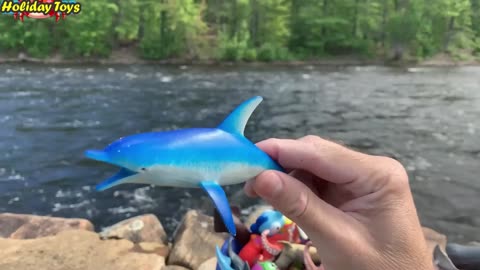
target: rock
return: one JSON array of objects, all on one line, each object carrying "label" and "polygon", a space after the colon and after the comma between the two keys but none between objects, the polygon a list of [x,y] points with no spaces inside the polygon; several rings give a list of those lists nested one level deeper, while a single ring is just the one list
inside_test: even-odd
[{"label": "rock", "polygon": [[228,235],[224,233],[215,233],[213,227],[213,218],[202,214],[196,211],[192,210],[187,212],[175,233],[174,238],[173,247],[168,258],[168,264],[184,266],[190,269],[197,270],[201,264],[210,258],[215,257],[215,245],[221,246],[227,237]]},{"label": "rock", "polygon": [[216,269],[217,261],[216,257],[212,257],[204,262],[199,266],[198,270],[212,270]]},{"label": "rock", "polygon": [[0,239],[0,269],[5,270],[82,270],[129,270],[133,269],[150,270],[161,270],[165,264],[165,258],[154,254],[145,253],[136,251],[133,243],[127,240],[101,240],[96,233],[80,230],[61,231],[58,235],[41,238],[24,240],[12,239]]},{"label": "rock", "polygon": [[181,266],[175,265],[166,265],[166,266],[161,269],[164,270],[187,270],[189,269]]},{"label": "rock", "polygon": [[0,237],[16,239],[32,239],[42,237],[55,235],[62,231],[75,229],[82,230],[93,231],[94,227],[92,223],[85,219],[75,219],[40,216],[21,214],[3,213],[0,216]]},{"label": "rock", "polygon": [[140,242],[142,243],[135,244],[132,250],[138,252],[151,254],[155,254],[166,258],[169,255],[170,247],[166,245],[160,243],[154,242]]},{"label": "rock", "polygon": [[435,247],[438,245],[443,252],[445,252],[446,245],[447,243],[447,237],[444,235],[437,232],[432,229],[426,227],[422,227],[425,238],[427,242],[427,246],[431,254],[435,253],[434,252]]},{"label": "rock", "polygon": [[445,235],[439,233],[432,229],[426,227],[422,227],[426,242],[427,242],[427,247],[429,251],[432,256],[433,266],[434,264],[435,269],[444,270],[452,270],[457,269],[450,259],[446,252],[447,238]]},{"label": "rock", "polygon": [[147,242],[156,242],[164,244],[167,243],[167,236],[162,225],[156,216],[151,214],[136,216],[120,222],[104,229],[101,231],[100,235],[102,239],[125,239],[129,240],[134,243]]},{"label": "rock", "polygon": [[[276,265],[281,269],[287,269],[291,265],[305,262],[304,257],[305,245],[300,244],[296,244],[285,242],[284,244],[284,248],[278,257],[275,261]],[[309,246],[308,250],[313,263],[318,265],[320,262],[320,258],[315,247]]]}]

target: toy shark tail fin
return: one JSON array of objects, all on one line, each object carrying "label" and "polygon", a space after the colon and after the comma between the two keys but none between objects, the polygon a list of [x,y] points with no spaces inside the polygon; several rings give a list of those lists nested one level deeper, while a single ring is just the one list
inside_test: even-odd
[{"label": "toy shark tail fin", "polygon": [[139,173],[131,171],[125,168],[121,168],[119,172],[97,185],[96,188],[97,191],[102,191],[110,188],[117,185],[130,182],[130,177],[135,175]]},{"label": "toy shark tail fin", "polygon": [[217,265],[219,269],[224,270],[233,270],[233,268],[231,266],[231,259],[227,256],[224,255],[218,247],[217,245],[216,247]]},{"label": "toy shark tail fin", "polygon": [[218,127],[218,128],[230,133],[242,135],[243,137],[245,127],[251,115],[258,105],[262,102],[263,98],[259,96],[257,96],[245,101],[236,108]]}]

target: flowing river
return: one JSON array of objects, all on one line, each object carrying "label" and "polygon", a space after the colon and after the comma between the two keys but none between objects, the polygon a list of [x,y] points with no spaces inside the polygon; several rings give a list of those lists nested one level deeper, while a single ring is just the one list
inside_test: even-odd
[{"label": "flowing river", "polygon": [[[246,128],[246,136],[255,142],[269,137],[292,138],[315,134],[342,142],[351,147],[371,154],[386,155],[400,160],[408,171],[422,224],[438,230],[456,242],[480,241],[480,67],[444,68],[421,68],[351,67],[323,68],[310,66],[294,67],[229,67],[161,66],[56,66],[2,65],[0,71],[0,212],[9,212],[87,218],[95,224],[97,230],[127,217],[151,212],[158,216],[168,232],[172,232],[187,209],[203,209],[211,215],[213,205],[201,189],[162,188],[140,185],[121,185],[103,192],[96,192],[93,186],[118,170],[111,166],[83,158],[83,150],[103,147],[115,139],[134,133],[192,127],[215,127],[240,102],[254,95],[262,95],[265,99],[253,115]],[[232,203],[246,208],[258,202],[244,197],[239,184],[225,189]]]}]

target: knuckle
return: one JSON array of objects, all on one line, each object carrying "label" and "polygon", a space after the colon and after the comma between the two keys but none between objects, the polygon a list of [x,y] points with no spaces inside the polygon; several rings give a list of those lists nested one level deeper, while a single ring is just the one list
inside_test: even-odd
[{"label": "knuckle", "polygon": [[318,136],[314,135],[308,135],[306,136],[302,137],[298,140],[305,142],[310,143],[316,143],[320,141],[322,139]]},{"label": "knuckle", "polygon": [[298,192],[298,196],[295,196],[295,199],[287,204],[285,208],[285,215],[292,218],[300,218],[306,211],[308,204],[308,193],[304,191]]},{"label": "knuckle", "polygon": [[399,161],[389,157],[380,157],[382,161],[378,163],[383,167],[384,178],[388,181],[388,183],[394,187],[401,188],[408,186],[408,175],[405,168]]}]

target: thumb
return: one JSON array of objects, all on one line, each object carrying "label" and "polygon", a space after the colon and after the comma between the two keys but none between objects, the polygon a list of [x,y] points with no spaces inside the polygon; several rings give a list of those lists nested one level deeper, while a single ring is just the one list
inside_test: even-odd
[{"label": "thumb", "polygon": [[255,193],[263,199],[273,207],[278,210],[301,227],[315,243],[319,243],[335,239],[341,233],[340,229],[349,223],[348,218],[344,213],[322,200],[317,196],[302,182],[284,173],[276,171],[265,171],[259,175],[249,184]]}]

